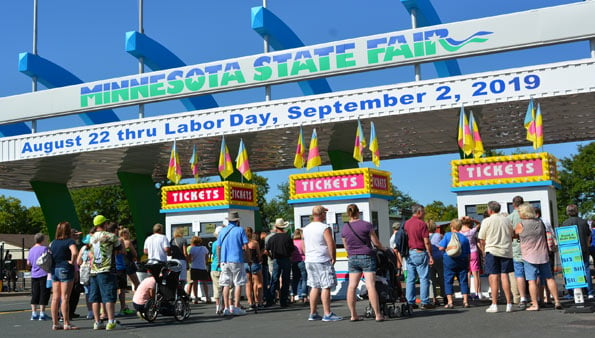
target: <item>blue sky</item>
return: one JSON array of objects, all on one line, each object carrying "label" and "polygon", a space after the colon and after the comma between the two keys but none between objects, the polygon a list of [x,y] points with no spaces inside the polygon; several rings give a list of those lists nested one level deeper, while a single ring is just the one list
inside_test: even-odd
[{"label": "blue sky", "polygon": [[[40,55],[66,68],[86,82],[134,74],[138,71],[137,60],[124,51],[125,32],[138,29],[138,14],[137,1],[106,0],[102,1],[39,0],[38,51]],[[262,38],[250,28],[250,7],[263,5],[261,0],[240,0],[200,1],[181,0],[177,1],[146,1],[144,11],[144,32],[167,47],[188,64],[193,64],[263,53]],[[380,0],[364,2],[356,0],[310,0],[294,1],[268,0],[268,8],[288,24],[307,46],[314,44],[411,28],[411,19],[399,0]],[[31,79],[17,71],[18,53],[32,51],[33,0],[25,1],[4,1],[0,5],[0,97],[30,92]],[[390,171],[397,187],[423,204],[438,200],[448,204],[456,204],[456,195],[450,192],[450,161],[458,158],[458,153],[381,161],[381,169]],[[588,43],[581,42],[548,47],[460,59],[459,64],[465,74],[590,57]],[[557,0],[485,1],[458,0],[454,1],[434,0],[433,4],[444,23],[497,15],[574,2]],[[413,67],[407,66],[392,69],[340,76],[329,79],[330,86],[335,91],[414,81]],[[264,101],[264,89],[257,88],[213,95],[220,106]],[[71,116],[38,121],[40,132],[83,125],[79,117]],[[146,116],[185,111],[180,102],[172,101],[146,105]],[[276,193],[276,185],[287,180],[287,176],[302,170],[283,170],[258,173],[268,177],[272,192],[269,198]],[[302,95],[296,83],[272,86],[272,98],[277,99]],[[577,152],[577,143],[544,145],[544,149],[561,159]],[[0,194],[17,197],[27,206],[38,205],[35,195],[30,192],[0,190]],[[129,107],[115,110],[122,120],[136,118],[137,107]],[[431,63],[421,66],[423,79],[434,78],[436,74]],[[372,166],[371,162],[365,162],[363,166]],[[379,135],[382,154],[382,135]],[[515,149],[501,149],[508,153]],[[530,151],[528,147],[520,150]]]}]

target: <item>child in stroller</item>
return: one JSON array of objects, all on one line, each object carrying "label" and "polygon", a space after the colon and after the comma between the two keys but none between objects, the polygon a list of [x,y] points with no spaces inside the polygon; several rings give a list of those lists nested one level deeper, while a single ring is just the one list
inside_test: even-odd
[{"label": "child in stroller", "polygon": [[[163,315],[169,316],[173,315],[176,320],[182,321],[190,317],[190,303],[189,298],[179,280],[182,264],[176,259],[165,262],[154,260],[150,260],[143,264],[143,266],[151,276],[153,280],[143,281],[139,287],[139,295],[135,294],[135,298],[140,302],[147,301],[143,304],[139,304],[133,299],[134,305],[141,317],[149,322],[153,322],[159,313]],[[153,288],[152,292],[150,289],[151,285]]]},{"label": "child in stroller", "polygon": [[[383,314],[391,318],[411,315],[411,311],[405,300],[398,274],[397,267],[396,257],[391,249],[377,250],[377,265],[375,286],[379,298],[380,308]],[[370,303],[365,309],[365,318],[371,318],[376,317]],[[363,290],[359,295],[363,298],[367,298],[367,290]]]}]

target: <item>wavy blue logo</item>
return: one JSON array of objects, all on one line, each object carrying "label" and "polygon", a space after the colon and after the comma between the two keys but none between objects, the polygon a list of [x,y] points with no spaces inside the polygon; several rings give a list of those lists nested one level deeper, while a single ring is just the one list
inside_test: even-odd
[{"label": "wavy blue logo", "polygon": [[458,40],[449,36],[449,30],[442,28],[412,33],[413,38],[411,42],[411,35],[392,35],[371,39],[367,41],[367,50],[369,64],[395,61],[399,59],[407,59],[411,58],[435,55],[439,53],[439,45],[443,52],[450,53],[455,52],[468,45],[474,43],[484,43],[490,38],[486,37],[494,32],[484,31],[479,31],[462,40]]}]

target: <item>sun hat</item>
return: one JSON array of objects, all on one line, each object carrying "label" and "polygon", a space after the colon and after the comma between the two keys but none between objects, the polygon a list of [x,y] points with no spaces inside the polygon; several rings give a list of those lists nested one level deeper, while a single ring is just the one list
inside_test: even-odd
[{"label": "sun hat", "polygon": [[283,218],[277,218],[274,224],[275,227],[280,229],[284,229],[288,227],[289,223],[288,221],[284,221]]},{"label": "sun hat", "polygon": [[229,221],[238,221],[240,220],[239,213],[237,212],[230,212],[227,218],[225,218]]}]

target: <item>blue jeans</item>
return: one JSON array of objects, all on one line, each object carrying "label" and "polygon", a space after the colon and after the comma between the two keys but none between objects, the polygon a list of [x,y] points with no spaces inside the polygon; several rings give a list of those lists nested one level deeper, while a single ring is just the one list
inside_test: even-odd
[{"label": "blue jeans", "polygon": [[273,264],[273,270],[270,283],[268,299],[267,303],[270,304],[274,303],[276,289],[278,289],[280,277],[284,283],[281,283],[280,293],[279,297],[281,306],[286,306],[288,302],[291,266],[290,258],[286,257],[283,258],[278,258],[274,259]]},{"label": "blue jeans", "polygon": [[292,292],[294,296],[296,295],[302,298],[307,297],[307,273],[304,260],[299,262],[291,262],[292,274]]},{"label": "blue jeans", "polygon": [[407,300],[409,304],[415,304],[416,296],[415,280],[417,276],[419,276],[420,284],[420,296],[422,304],[429,304],[429,258],[427,252],[416,252],[416,250],[410,250],[407,259],[407,272],[406,295]]},{"label": "blue jeans", "polygon": [[444,281],[445,291],[446,295],[453,295],[454,291],[453,284],[455,276],[458,278],[461,292],[463,294],[469,294],[468,274],[469,260],[467,259],[455,260],[449,257],[444,257]]},{"label": "blue jeans", "polygon": [[587,259],[585,261],[585,273],[587,281],[587,295],[594,295],[592,283],[592,279],[590,271],[590,264],[588,256],[587,255]]}]

